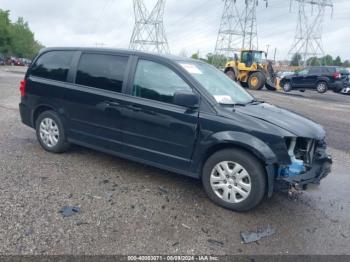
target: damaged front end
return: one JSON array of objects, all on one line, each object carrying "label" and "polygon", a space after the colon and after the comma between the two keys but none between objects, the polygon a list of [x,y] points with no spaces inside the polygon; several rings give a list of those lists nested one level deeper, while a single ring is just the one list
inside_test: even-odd
[{"label": "damaged front end", "polygon": [[301,190],[306,190],[309,184],[317,184],[331,172],[332,160],[331,156],[327,154],[326,150],[327,146],[324,140],[319,140],[303,138],[293,138],[295,137],[286,139],[286,142],[288,150],[288,154],[291,160],[291,164],[287,166],[281,166],[278,168],[277,181],[284,181],[294,188]]}]

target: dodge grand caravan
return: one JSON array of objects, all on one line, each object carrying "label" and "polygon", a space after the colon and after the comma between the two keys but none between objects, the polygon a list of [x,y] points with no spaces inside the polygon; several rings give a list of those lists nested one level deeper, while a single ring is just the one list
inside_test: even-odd
[{"label": "dodge grand caravan", "polygon": [[20,110],[22,122],[35,129],[39,143],[48,152],[61,153],[67,150],[70,144],[76,144],[202,180],[204,189],[212,201],[226,208],[237,211],[247,211],[257,206],[266,196],[271,198],[276,184],[281,184],[300,189],[306,189],[309,184],[317,184],[331,172],[332,159],[326,152],[325,131],[321,126],[301,116],[255,99],[247,92],[218,70],[203,62],[178,57],[153,55],[139,52],[102,49],[70,48],[49,48],[41,51],[34,60],[20,86],[21,97]]}]

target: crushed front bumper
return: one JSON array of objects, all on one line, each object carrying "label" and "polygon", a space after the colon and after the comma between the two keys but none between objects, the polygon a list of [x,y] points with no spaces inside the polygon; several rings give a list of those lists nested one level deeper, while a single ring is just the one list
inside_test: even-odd
[{"label": "crushed front bumper", "polygon": [[282,180],[298,188],[302,189],[306,189],[308,184],[319,184],[322,179],[326,177],[331,173],[332,163],[333,163],[331,155],[328,155],[325,148],[318,148],[315,152],[314,161],[308,166],[306,166],[306,171],[301,173],[301,174],[289,177],[279,177],[278,180]]}]

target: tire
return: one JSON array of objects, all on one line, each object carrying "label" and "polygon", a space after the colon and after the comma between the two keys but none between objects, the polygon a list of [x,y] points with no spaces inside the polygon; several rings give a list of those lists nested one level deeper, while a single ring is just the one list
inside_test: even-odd
[{"label": "tire", "polygon": [[226,73],[227,76],[234,81],[236,81],[236,76],[234,71],[232,70],[228,70]]},{"label": "tire", "polygon": [[289,92],[293,89],[292,88],[290,81],[287,81],[282,84],[282,89],[283,87],[284,92]]},{"label": "tire", "polygon": [[36,121],[36,135],[39,142],[43,149],[49,152],[54,153],[62,153],[68,150],[70,146],[66,139],[66,133],[62,121],[57,113],[53,111],[46,111],[41,113]]},{"label": "tire", "polygon": [[[214,153],[206,162],[203,167],[202,174],[202,181],[204,189],[211,200],[218,205],[231,210],[239,212],[243,212],[248,211],[260,204],[264,197],[266,192],[266,173],[259,160],[244,150],[234,149],[228,149]],[[228,163],[228,170],[234,171],[235,169],[239,170],[231,177],[222,179],[226,172],[222,168],[227,160]],[[224,173],[219,176],[218,167]],[[225,194],[230,197],[225,199]],[[250,183],[250,191],[248,186]],[[212,187],[217,187],[216,190]]]},{"label": "tire", "polygon": [[327,92],[328,90],[328,84],[326,82],[320,81],[322,82],[318,82],[316,88],[317,92],[321,94],[323,94]]},{"label": "tire", "polygon": [[264,87],[266,80],[265,76],[260,72],[255,72],[250,75],[248,79],[248,85],[250,89],[255,90],[260,90]]}]

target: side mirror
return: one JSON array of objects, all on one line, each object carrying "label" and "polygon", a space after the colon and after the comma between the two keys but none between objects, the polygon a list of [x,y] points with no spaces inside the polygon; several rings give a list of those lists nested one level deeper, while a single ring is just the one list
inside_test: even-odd
[{"label": "side mirror", "polygon": [[176,105],[181,106],[188,108],[195,109],[199,107],[200,101],[199,96],[196,94],[188,92],[176,92],[174,95],[173,103]]}]

